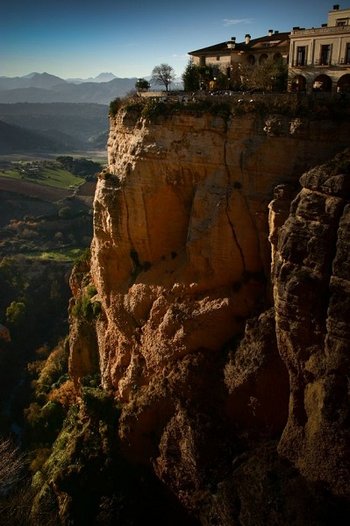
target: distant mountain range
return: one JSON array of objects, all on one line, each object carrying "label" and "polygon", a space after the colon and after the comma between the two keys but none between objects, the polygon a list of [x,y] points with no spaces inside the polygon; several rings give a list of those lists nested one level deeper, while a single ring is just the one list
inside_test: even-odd
[{"label": "distant mountain range", "polygon": [[77,84],[81,83],[92,82],[98,82],[96,83],[104,82],[108,82],[117,78],[113,73],[109,72],[104,72],[102,73],[101,73],[95,77],[90,77],[86,79],[76,78],[69,78],[65,79],[67,83],[68,82]]},{"label": "distant mountain range", "polygon": [[46,73],[33,73],[20,77],[0,77],[0,103],[14,103],[18,102],[39,103],[63,102],[68,103],[89,103],[108,104],[113,99],[117,97],[122,97],[135,88],[136,78],[120,78],[116,77],[111,73],[101,73],[96,77],[89,79],[70,79],[66,80],[51,74]]}]

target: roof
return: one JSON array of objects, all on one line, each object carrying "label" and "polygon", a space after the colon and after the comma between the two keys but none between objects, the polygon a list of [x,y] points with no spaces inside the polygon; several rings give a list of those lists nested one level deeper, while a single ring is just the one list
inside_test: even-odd
[{"label": "roof", "polygon": [[276,32],[271,35],[272,36],[268,35],[251,40],[247,45],[245,42],[235,43],[235,48],[228,48],[227,43],[230,41],[227,41],[211,46],[203,48],[193,51],[189,52],[189,55],[198,55],[209,54],[226,53],[230,54],[233,50],[236,51],[251,51],[256,50],[260,48],[275,47],[282,47],[288,44],[289,46],[289,32]]}]

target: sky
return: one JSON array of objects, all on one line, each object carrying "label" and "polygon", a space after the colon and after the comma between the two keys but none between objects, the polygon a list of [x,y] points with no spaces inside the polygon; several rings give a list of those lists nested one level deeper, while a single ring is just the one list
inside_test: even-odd
[{"label": "sky", "polygon": [[[309,27],[318,27],[327,20],[327,13],[334,6],[330,1],[318,0],[239,1],[233,0],[174,0],[168,1],[150,0],[2,0],[0,7],[0,76],[22,76],[34,72],[47,72],[63,78],[77,77],[82,78],[94,77],[102,72],[110,72],[119,77],[149,77],[154,66],[165,62],[173,67],[177,76],[181,76],[188,62],[188,52],[228,40],[234,35],[239,43],[248,32],[254,38],[267,34],[268,29],[288,31],[294,26]],[[350,7],[350,1],[346,4],[340,4],[340,8]]]}]

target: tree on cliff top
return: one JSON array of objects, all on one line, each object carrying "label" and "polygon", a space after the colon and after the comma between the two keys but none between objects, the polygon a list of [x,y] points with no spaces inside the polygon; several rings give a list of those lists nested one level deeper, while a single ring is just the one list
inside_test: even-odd
[{"label": "tree on cliff top", "polygon": [[187,91],[195,91],[199,90],[201,77],[200,71],[200,67],[190,62],[187,65],[185,70],[182,76],[182,79],[184,83],[184,90]]},{"label": "tree on cliff top", "polygon": [[156,84],[160,84],[165,86],[166,91],[170,90],[169,89],[169,85],[174,81],[175,77],[175,72],[173,68],[169,65],[164,63],[154,67],[152,73],[152,81]]}]

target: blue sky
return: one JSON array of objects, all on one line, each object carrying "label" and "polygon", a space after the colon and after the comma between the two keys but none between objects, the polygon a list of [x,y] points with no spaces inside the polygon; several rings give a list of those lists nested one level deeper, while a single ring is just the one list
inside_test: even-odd
[{"label": "blue sky", "polygon": [[[63,78],[95,76],[101,72],[111,72],[120,77],[140,77],[149,75],[155,65],[165,62],[173,67],[177,75],[181,75],[188,61],[187,52],[226,40],[235,35],[239,42],[247,32],[254,38],[266,34],[268,29],[288,31],[294,26],[318,27],[327,20],[327,14],[334,4],[324,0],[265,1],[205,0],[198,1],[184,0],[161,1],[143,0],[2,0],[0,10],[0,76],[21,76],[35,71],[55,74]],[[341,8],[349,7],[350,3],[340,4]]]}]

